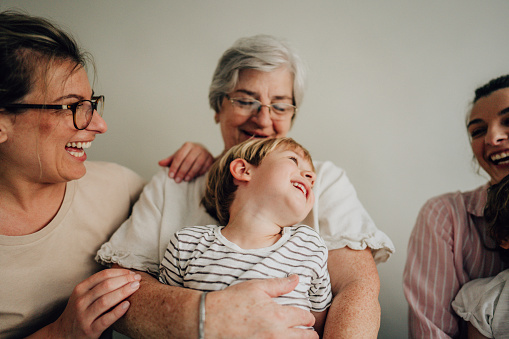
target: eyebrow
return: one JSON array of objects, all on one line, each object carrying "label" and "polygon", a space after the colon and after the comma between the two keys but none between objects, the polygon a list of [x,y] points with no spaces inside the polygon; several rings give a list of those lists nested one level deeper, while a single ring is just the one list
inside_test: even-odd
[{"label": "eyebrow", "polygon": [[[253,92],[246,89],[238,89],[234,91],[236,92],[243,93],[250,96],[255,97],[258,95],[256,92]],[[271,99],[282,100],[286,99],[290,100],[293,100],[293,97],[282,95],[284,96],[276,96]]]},{"label": "eyebrow", "polygon": [[[471,120],[467,125],[467,129],[468,128],[472,125],[480,123],[484,122],[483,121],[482,119],[473,119],[475,120]],[[501,116],[507,114],[509,114],[509,107],[502,109],[501,111],[497,113],[497,116]]]},{"label": "eyebrow", "polygon": [[[54,102],[57,102],[62,100],[74,98],[78,100],[84,100],[86,99],[82,96],[77,94],[68,94],[55,99]],[[93,91],[92,94],[92,98],[94,94],[94,92]]]}]

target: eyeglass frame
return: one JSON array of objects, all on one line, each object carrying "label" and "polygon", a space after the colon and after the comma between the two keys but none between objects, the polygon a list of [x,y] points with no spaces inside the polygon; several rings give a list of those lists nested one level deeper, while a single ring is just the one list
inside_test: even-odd
[{"label": "eyeglass frame", "polygon": [[[256,99],[252,98],[230,97],[230,95],[226,93],[225,92],[225,96],[232,105],[233,107],[237,107],[234,104],[234,100],[243,99],[248,99],[253,101],[251,102],[256,102],[260,105],[256,112],[256,114],[260,112],[263,107],[268,107],[269,111],[269,113],[274,113],[275,118],[276,117],[282,117],[279,119],[275,119],[278,120],[284,120],[286,117],[286,115],[281,115],[275,112],[273,106],[273,105],[282,104],[288,105],[294,108],[294,111],[290,118],[291,120],[294,117],[298,110],[298,107],[292,104],[284,103],[275,103],[266,105],[264,104],[260,101]],[[250,116],[254,115],[255,110],[254,109],[250,115]]]},{"label": "eyeglass frame", "polygon": [[[95,111],[102,117],[103,113],[102,109],[100,113],[98,110],[98,104],[101,99],[104,107],[105,95],[100,95],[98,96],[92,96],[91,100],[83,99],[85,100],[80,100],[75,103],[67,105],[40,104],[15,104],[0,105],[0,107],[4,108],[19,109],[58,109],[71,110],[73,117],[73,121],[74,127],[78,130],[83,130],[87,128],[90,124],[92,120],[94,111]],[[90,102],[93,109],[91,114],[90,119],[87,123],[83,128],[78,128],[76,120],[76,115],[77,107],[82,103],[87,101]]]}]

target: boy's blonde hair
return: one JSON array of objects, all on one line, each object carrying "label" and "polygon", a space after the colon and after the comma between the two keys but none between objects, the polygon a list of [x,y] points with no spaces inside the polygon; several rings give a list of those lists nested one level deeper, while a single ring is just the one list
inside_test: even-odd
[{"label": "boy's blonde hair", "polygon": [[205,195],[202,200],[202,203],[209,214],[220,222],[221,225],[227,225],[230,216],[229,210],[234,198],[234,194],[237,188],[230,170],[230,163],[236,159],[242,159],[255,166],[259,166],[264,158],[270,153],[277,148],[282,148],[286,150],[302,150],[304,159],[308,161],[314,171],[312,160],[309,152],[292,138],[285,137],[283,138],[259,139],[251,139],[241,143],[233,147],[229,150],[219,159],[213,164],[207,175],[207,179]]}]

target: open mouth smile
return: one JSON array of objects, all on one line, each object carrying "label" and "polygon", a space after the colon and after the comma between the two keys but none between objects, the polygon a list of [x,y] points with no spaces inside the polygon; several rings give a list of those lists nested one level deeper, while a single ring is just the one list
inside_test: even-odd
[{"label": "open mouth smile", "polygon": [[502,152],[494,155],[490,156],[490,160],[496,165],[500,165],[509,164],[509,152]]},{"label": "open mouth smile", "polygon": [[293,186],[300,190],[307,198],[307,191],[306,187],[302,184],[297,182],[292,182]]},{"label": "open mouth smile", "polygon": [[249,137],[250,138],[269,138],[267,137],[269,136],[265,135],[254,134],[243,130],[242,133],[243,133]]},{"label": "open mouth smile", "polygon": [[90,141],[88,142],[68,142],[66,145],[66,151],[71,155],[77,158],[78,158],[82,157],[85,153],[84,149],[88,148],[92,145]]}]

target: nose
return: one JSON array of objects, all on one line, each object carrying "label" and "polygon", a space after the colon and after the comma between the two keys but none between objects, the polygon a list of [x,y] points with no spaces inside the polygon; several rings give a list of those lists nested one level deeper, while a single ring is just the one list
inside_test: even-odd
[{"label": "nose", "polygon": [[272,125],[272,122],[270,109],[271,109],[270,105],[261,105],[258,110],[253,112],[253,119],[258,125],[262,127],[266,127]]},{"label": "nose", "polygon": [[108,130],[107,125],[103,117],[98,114],[97,111],[94,111],[91,122],[90,123],[85,130],[94,131],[99,134],[105,133]]},{"label": "nose", "polygon": [[508,138],[508,134],[509,130],[505,127],[496,125],[498,126],[493,126],[489,128],[485,136],[486,144],[494,146],[498,145],[499,143]]},{"label": "nose", "polygon": [[303,171],[302,174],[302,176],[306,178],[312,187],[313,187],[316,179],[316,174],[312,171]]}]

